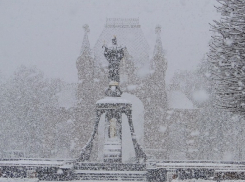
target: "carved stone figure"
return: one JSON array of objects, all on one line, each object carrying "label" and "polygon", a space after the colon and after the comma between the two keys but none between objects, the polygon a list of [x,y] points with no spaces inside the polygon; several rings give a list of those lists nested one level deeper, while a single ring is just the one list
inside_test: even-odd
[{"label": "carved stone figure", "polygon": [[113,46],[109,48],[105,46],[104,46],[105,48],[104,55],[109,63],[108,70],[109,68],[109,77],[108,77],[110,82],[120,82],[119,72],[120,64],[121,59],[124,57],[124,48],[118,47],[117,46],[117,41],[115,36],[113,40],[112,38],[112,42]]},{"label": "carved stone figure", "polygon": [[120,47],[117,46],[117,41],[115,36],[112,40],[112,47],[108,48],[105,44],[103,47],[105,48],[104,53],[105,58],[106,58],[109,63],[108,69],[109,71],[109,77],[108,75],[109,81],[109,87],[105,92],[107,96],[115,97],[119,97],[122,95],[122,91],[121,91],[119,86],[120,78],[119,67],[120,69],[120,62],[121,60],[124,56],[124,48]]}]

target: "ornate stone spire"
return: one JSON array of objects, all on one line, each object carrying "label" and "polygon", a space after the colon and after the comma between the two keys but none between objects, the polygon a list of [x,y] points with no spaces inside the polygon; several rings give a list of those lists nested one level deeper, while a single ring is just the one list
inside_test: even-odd
[{"label": "ornate stone spire", "polygon": [[83,27],[84,29],[84,36],[81,49],[80,55],[84,54],[82,53],[91,54],[90,43],[89,44],[88,34],[90,31],[89,27],[86,23]]},{"label": "ornate stone spire", "polygon": [[152,67],[155,71],[156,72],[160,72],[164,73],[163,79],[165,79],[165,72],[167,68],[167,62],[165,60],[164,56],[164,52],[161,39],[161,26],[159,25],[157,25],[155,29],[156,37],[156,43],[154,49],[152,63]]},{"label": "ornate stone spire", "polygon": [[82,44],[81,51],[76,63],[77,64],[78,74],[79,80],[83,79],[91,81],[93,76],[93,63],[94,63],[91,52],[90,45],[88,37],[89,30],[89,26],[86,24],[83,26],[84,30],[84,36]]},{"label": "ornate stone spire", "polygon": [[159,25],[157,25],[155,29],[155,32],[157,36],[156,39],[156,44],[155,44],[153,56],[158,55],[159,57],[159,55],[163,56],[164,53],[162,45],[161,36],[160,37],[161,31],[161,26]]}]

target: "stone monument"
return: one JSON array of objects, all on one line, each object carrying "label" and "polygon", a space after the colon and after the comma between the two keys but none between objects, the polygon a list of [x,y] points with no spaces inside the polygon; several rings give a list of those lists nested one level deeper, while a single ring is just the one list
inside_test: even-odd
[{"label": "stone monument", "polygon": [[105,92],[106,97],[96,102],[96,119],[94,125],[94,129],[90,138],[86,145],[83,147],[79,161],[84,161],[89,160],[93,144],[93,141],[98,131],[98,125],[102,114],[105,114],[105,138],[103,154],[104,162],[117,163],[122,163],[122,114],[125,114],[127,117],[133,144],[135,151],[136,158],[138,162],[146,162],[146,155],[137,141],[132,120],[132,104],[128,101],[121,98],[122,92],[119,87],[120,79],[119,72],[120,62],[124,55],[124,50],[127,48],[123,48],[117,45],[117,40],[115,36],[112,40],[112,46],[108,47],[105,45],[103,46],[104,50],[104,55],[109,63],[108,70],[109,68],[109,77],[108,75],[109,83],[109,88]]}]

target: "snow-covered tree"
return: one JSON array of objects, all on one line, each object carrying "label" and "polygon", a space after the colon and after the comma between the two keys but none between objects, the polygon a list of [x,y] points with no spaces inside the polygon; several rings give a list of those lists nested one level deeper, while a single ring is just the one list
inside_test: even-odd
[{"label": "snow-covered tree", "polygon": [[0,145],[1,152],[15,150],[20,150],[25,152],[27,156],[38,157],[48,157],[51,149],[50,145],[54,139],[52,135],[55,124],[61,122],[60,118],[62,114],[59,107],[57,94],[60,90],[62,84],[60,80],[56,80],[46,79],[41,71],[35,68],[29,68],[22,66],[17,70],[13,76],[0,85],[0,106],[1,136],[2,139]]},{"label": "snow-covered tree", "polygon": [[239,120],[237,116],[232,116],[232,113],[220,109],[215,107],[213,82],[211,81],[212,76],[210,70],[213,65],[204,58],[200,63],[196,69],[191,71],[180,71],[175,74],[172,80],[170,87],[170,91],[176,89],[182,91],[193,103],[199,110],[198,118],[196,123],[197,129],[200,133],[197,138],[197,144],[196,148],[198,149],[197,154],[195,159],[204,160],[238,160],[241,152],[241,148],[239,144],[241,140],[237,138],[241,137],[243,136],[237,136],[239,130],[235,129],[240,126]]},{"label": "snow-covered tree", "polygon": [[245,18],[245,1],[241,0],[217,0],[222,5],[219,7],[217,7],[217,11],[221,13],[221,19],[218,21],[214,21],[215,23],[211,25],[211,29],[214,33],[214,34],[210,43],[210,51],[208,55],[212,64],[212,72],[211,77],[213,81],[214,91],[214,100],[216,108],[231,112],[232,113],[238,115],[239,119],[237,120],[233,120],[233,124],[237,127],[239,132],[234,135],[236,137],[237,153],[238,159],[242,159],[242,152],[243,140],[244,136],[243,132],[245,105],[245,60]]},{"label": "snow-covered tree", "polygon": [[213,65],[212,70],[212,74],[211,76],[213,80],[215,89],[215,104],[218,108],[223,109],[234,112],[242,115],[245,111],[245,68],[245,46],[244,48],[245,42],[245,0],[217,0],[222,5],[216,9],[221,13],[221,19],[218,21],[213,21],[215,22],[211,27],[214,34],[210,43],[210,53],[208,54],[210,61]]}]

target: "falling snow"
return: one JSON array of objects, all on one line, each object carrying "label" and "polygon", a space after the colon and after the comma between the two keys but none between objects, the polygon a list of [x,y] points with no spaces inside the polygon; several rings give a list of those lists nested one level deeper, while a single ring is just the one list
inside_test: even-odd
[{"label": "falling snow", "polygon": [[[59,78],[50,78],[36,66],[21,65],[11,76],[5,77],[0,71],[0,182],[77,181],[140,181],[197,182],[226,180],[239,182],[245,179],[244,115],[245,103],[244,39],[245,25],[244,17],[245,5],[244,0],[217,0],[218,6],[213,8],[221,15],[220,19],[213,18],[214,22],[210,22],[210,30],[214,33],[209,38],[209,51],[203,50],[203,58],[198,60],[199,64],[188,70],[183,69],[173,72],[170,81],[166,81],[172,59],[168,59],[168,53],[164,49],[166,44],[162,37],[170,27],[158,24],[153,26],[151,34],[155,36],[154,44],[148,44],[148,34],[144,33],[143,28],[144,22],[152,20],[144,18],[105,18],[105,23],[94,45],[90,45],[91,37],[96,37],[89,22],[83,26],[84,31],[80,49],[77,60],[73,60],[73,65],[77,70],[77,82],[69,83]],[[179,2],[182,8],[188,8],[188,0]],[[150,12],[157,11],[149,5],[145,10]],[[180,50],[175,49],[175,54],[179,54]]]}]

